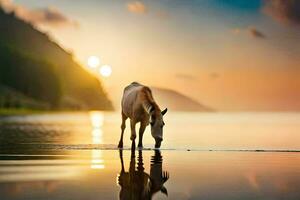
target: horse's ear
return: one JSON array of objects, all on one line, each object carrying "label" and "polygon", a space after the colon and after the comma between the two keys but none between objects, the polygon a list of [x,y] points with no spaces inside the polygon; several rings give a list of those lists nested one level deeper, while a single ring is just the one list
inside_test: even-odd
[{"label": "horse's ear", "polygon": [[161,192],[167,196],[168,196],[168,192],[166,188],[164,186],[161,188]]},{"label": "horse's ear", "polygon": [[160,113],[163,115],[165,115],[167,113],[168,109],[167,108],[165,109]]}]

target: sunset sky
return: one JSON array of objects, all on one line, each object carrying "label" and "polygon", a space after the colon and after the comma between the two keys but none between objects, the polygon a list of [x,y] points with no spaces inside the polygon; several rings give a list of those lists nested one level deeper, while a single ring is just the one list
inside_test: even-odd
[{"label": "sunset sky", "polygon": [[48,0],[0,0],[2,7],[8,11],[14,11],[18,17],[35,24],[38,28],[48,33],[59,43],[68,50],[73,52],[76,60],[86,67],[88,57],[93,55],[100,57],[100,63],[110,65],[112,69],[112,75],[108,77],[100,77],[109,94],[114,101],[118,103],[122,87],[133,81],[139,81],[147,85],[173,89],[197,100],[202,103],[218,110],[300,110],[300,1],[288,0],[155,0],[136,1],[116,0]]}]

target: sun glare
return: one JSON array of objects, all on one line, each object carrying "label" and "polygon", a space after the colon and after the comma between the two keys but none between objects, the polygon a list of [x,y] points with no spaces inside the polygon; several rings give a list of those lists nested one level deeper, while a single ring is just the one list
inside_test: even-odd
[{"label": "sun glare", "polygon": [[87,61],[87,63],[90,68],[95,69],[99,66],[100,62],[99,58],[96,56],[90,56]]},{"label": "sun glare", "polygon": [[106,65],[105,65],[101,67],[99,72],[100,72],[101,75],[105,77],[107,77],[111,76],[112,72],[112,68],[110,66]]}]

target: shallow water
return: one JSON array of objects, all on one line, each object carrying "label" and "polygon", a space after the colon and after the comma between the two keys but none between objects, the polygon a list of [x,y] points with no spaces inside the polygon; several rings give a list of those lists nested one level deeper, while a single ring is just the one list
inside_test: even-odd
[{"label": "shallow water", "polygon": [[160,151],[153,150],[153,141],[147,128],[144,139],[145,150],[130,152],[129,130],[127,129],[124,137],[126,146],[122,152],[116,148],[120,132],[120,116],[115,113],[89,112],[91,113],[66,113],[42,115],[4,117],[0,119],[0,199],[65,199],[145,199],[151,197],[155,199],[300,199],[300,152],[300,114],[292,113],[241,113],[169,113],[165,118],[166,126],[164,132],[164,140]]}]

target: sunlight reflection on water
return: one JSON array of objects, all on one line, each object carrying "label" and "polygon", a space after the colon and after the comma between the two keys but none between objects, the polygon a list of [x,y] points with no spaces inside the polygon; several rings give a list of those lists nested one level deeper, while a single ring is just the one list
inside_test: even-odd
[{"label": "sunlight reflection on water", "polygon": [[[104,118],[103,113],[95,111],[90,111],[89,114],[91,122],[92,130],[92,144],[102,144],[103,142],[103,130],[102,130],[104,122]],[[102,150],[98,150],[94,149],[91,152],[92,157],[91,160],[91,168],[94,169],[103,169],[105,168],[104,161],[102,158],[103,157],[102,152]]]}]

